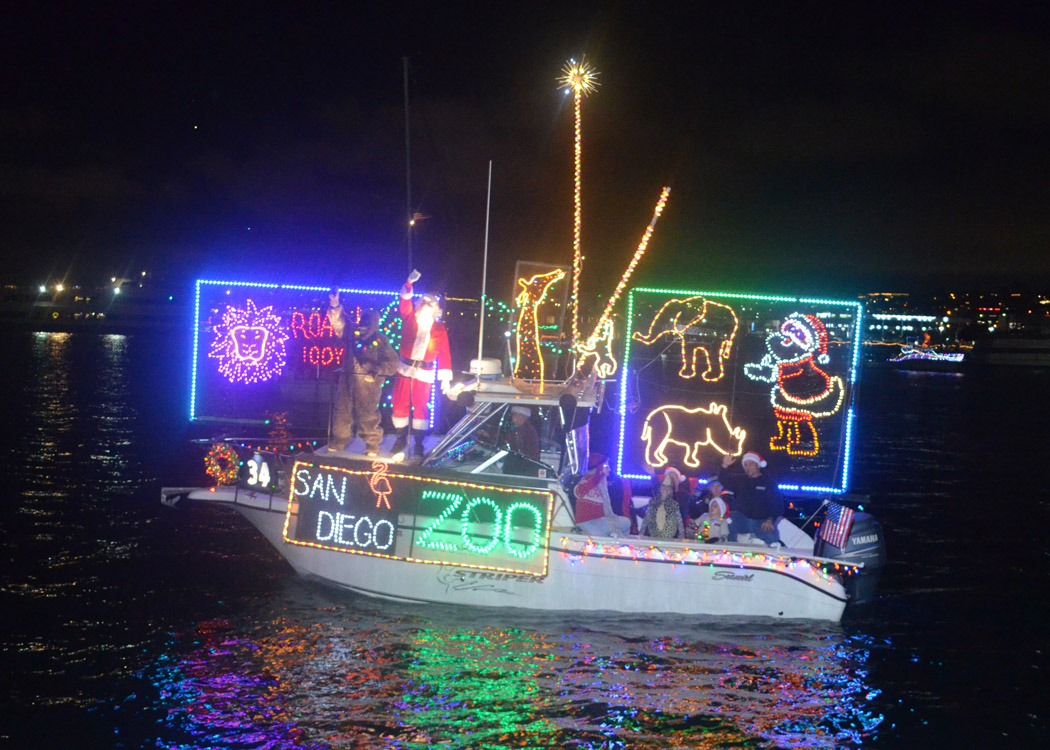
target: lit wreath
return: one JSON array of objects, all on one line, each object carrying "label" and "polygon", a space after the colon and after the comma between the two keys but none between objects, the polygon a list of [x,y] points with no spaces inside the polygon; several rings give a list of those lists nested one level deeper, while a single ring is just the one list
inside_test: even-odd
[{"label": "lit wreath", "polygon": [[206,473],[221,485],[231,485],[237,482],[239,474],[240,462],[236,452],[229,444],[219,443],[212,445],[205,459]]}]

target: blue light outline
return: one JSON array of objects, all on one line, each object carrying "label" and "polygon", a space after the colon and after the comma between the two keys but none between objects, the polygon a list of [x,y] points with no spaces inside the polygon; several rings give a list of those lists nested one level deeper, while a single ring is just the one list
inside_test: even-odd
[{"label": "blue light outline", "polygon": [[858,301],[772,295],[758,295],[742,293],[695,291],[638,287],[630,290],[627,295],[625,346],[620,382],[620,429],[618,439],[617,474],[623,478],[645,480],[650,479],[649,475],[623,474],[624,440],[626,421],[626,399],[632,332],[634,293],[638,293],[735,298],[775,302],[790,302],[801,304],[834,305],[854,308],[854,328],[852,360],[850,364],[850,399],[845,422],[845,436],[841,469],[840,487],[829,487],[778,483],[778,489],[791,492],[845,494],[848,487],[852,446],[855,389],[861,345],[862,332],[863,304]]},{"label": "blue light outline", "polygon": [[[299,291],[327,291],[332,287],[227,280],[197,279],[195,283],[195,296],[193,318],[193,338],[192,342],[189,417],[190,422],[197,420],[196,400],[197,396],[197,374],[200,322],[200,307],[201,289],[203,285],[234,287],[254,287],[264,289]],[[339,287],[340,293],[382,296],[395,296],[395,301],[400,298],[400,290],[396,291],[369,290]],[[429,429],[434,430],[437,408],[436,388],[432,388],[429,409]]]},{"label": "blue light outline", "polygon": [[196,384],[197,363],[199,339],[199,322],[200,292],[201,280],[195,281],[195,298],[194,305],[191,368],[190,404],[189,419],[191,422],[196,420]]}]

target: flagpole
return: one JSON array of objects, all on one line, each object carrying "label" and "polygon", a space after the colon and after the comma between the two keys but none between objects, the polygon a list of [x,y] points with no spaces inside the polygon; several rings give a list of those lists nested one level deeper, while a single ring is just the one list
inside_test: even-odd
[{"label": "flagpole", "polygon": [[801,525],[800,529],[804,529],[814,518],[829,502],[826,498],[824,500],[813,514]]},{"label": "flagpole", "polygon": [[409,109],[409,57],[403,56],[403,78],[405,125],[405,143],[406,185],[406,238],[408,269],[409,274],[414,268],[413,263],[412,240],[413,213],[412,208],[410,167],[410,132]]},{"label": "flagpole", "polygon": [[480,383],[481,373],[481,365],[485,314],[486,292],[487,262],[489,235],[492,177],[493,161],[489,161],[485,227],[481,297],[481,307],[479,317],[478,358],[477,356],[478,366],[477,377]]}]

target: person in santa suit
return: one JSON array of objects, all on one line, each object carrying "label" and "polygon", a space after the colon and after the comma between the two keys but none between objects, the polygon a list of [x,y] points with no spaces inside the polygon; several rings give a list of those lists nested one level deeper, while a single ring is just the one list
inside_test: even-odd
[{"label": "person in santa suit", "polygon": [[414,454],[421,457],[424,453],[423,439],[429,426],[429,411],[428,404],[435,379],[440,382],[442,393],[447,393],[452,376],[450,355],[447,332],[441,320],[441,309],[439,297],[425,293],[414,306],[412,286],[420,277],[419,271],[413,270],[401,290],[399,309],[402,322],[401,339],[399,349],[400,360],[394,381],[392,421],[398,435],[392,449],[393,460],[404,460],[410,423],[414,440]]}]

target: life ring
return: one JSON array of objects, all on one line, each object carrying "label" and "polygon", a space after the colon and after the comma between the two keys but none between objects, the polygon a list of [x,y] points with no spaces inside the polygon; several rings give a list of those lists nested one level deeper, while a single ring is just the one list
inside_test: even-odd
[{"label": "life ring", "polygon": [[237,482],[240,468],[240,461],[236,452],[230,445],[223,443],[213,444],[205,458],[206,473],[221,485],[231,485]]}]

